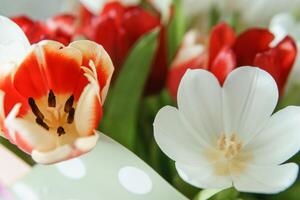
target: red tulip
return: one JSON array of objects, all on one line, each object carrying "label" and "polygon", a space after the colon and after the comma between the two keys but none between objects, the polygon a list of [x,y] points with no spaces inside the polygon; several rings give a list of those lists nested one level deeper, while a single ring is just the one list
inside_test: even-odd
[{"label": "red tulip", "polygon": [[[209,41],[208,51],[204,51],[193,54],[184,62],[174,62],[169,72],[168,79],[168,89],[171,95],[175,98],[177,93],[178,86],[183,75],[188,68],[205,68],[215,74],[221,85],[223,83],[229,73],[235,68],[243,66],[251,66],[263,69],[272,75],[276,82],[281,95],[282,95],[290,72],[293,66],[297,54],[297,50],[295,42],[292,38],[288,36],[282,40],[277,46],[271,46],[271,43],[274,39],[273,34],[266,29],[256,28],[249,29],[237,36],[235,34],[231,27],[225,23],[220,23],[212,29]],[[176,57],[182,56],[181,53],[186,48],[183,44]],[[201,59],[206,52],[208,52],[208,58],[206,62]],[[200,46],[195,39],[194,43],[189,46]],[[198,60],[198,62],[188,63],[194,60]]]},{"label": "red tulip", "polygon": [[36,43],[42,40],[53,40],[58,41],[66,45],[68,45],[72,40],[76,33],[76,25],[75,27],[76,17],[74,17],[76,16],[64,14],[66,15],[58,15],[52,18],[51,18],[44,22],[40,21],[35,21],[25,16],[21,16],[13,17],[12,20],[21,27],[24,32],[29,40],[31,44]]},{"label": "red tulip", "polygon": [[156,54],[151,73],[149,77],[146,92],[151,93],[157,91],[163,87],[167,71],[167,50],[165,36],[165,31],[160,22],[160,17],[155,15],[139,6],[125,6],[116,1],[111,3],[107,3],[99,15],[94,15],[84,8],[81,11],[81,21],[82,23],[80,32],[89,39],[95,41],[104,47],[112,58],[114,64],[116,68],[116,74],[120,71],[122,65],[126,59],[131,49],[142,36],[158,27],[161,28],[160,38],[158,50]]}]

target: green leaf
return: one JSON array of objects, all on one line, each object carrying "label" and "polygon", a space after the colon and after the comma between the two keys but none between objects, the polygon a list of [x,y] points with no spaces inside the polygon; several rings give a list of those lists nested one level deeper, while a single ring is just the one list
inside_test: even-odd
[{"label": "green leaf", "polygon": [[214,27],[218,22],[219,24],[220,18],[221,20],[220,12],[217,7],[213,6],[210,10],[209,15],[209,28],[210,28]]},{"label": "green leaf", "polygon": [[197,196],[194,200],[207,200],[209,199],[218,193],[222,191],[222,189],[204,189],[206,190],[202,190]]},{"label": "green leaf", "polygon": [[213,198],[213,200],[237,200],[238,198],[239,193],[236,189],[232,188],[230,188],[228,189],[222,190],[222,191],[216,194]]},{"label": "green leaf", "polygon": [[134,149],[136,134],[137,118],[139,103],[143,93],[144,86],[146,82],[151,66],[158,44],[158,38],[159,30],[156,29],[146,35],[137,42],[124,64],[115,82],[108,99],[108,105],[105,111],[104,118],[101,124],[101,127],[104,132],[128,148],[132,150]]},{"label": "green leaf", "polygon": [[206,189],[201,191],[194,199],[195,200],[237,200],[238,198],[238,190],[237,192],[234,188],[230,188],[228,189],[223,189],[225,190],[219,189]]},{"label": "green leaf", "polygon": [[168,27],[168,59],[169,63],[171,63],[175,55],[177,50],[180,45],[185,32],[185,19],[182,7],[182,0],[173,0],[174,10],[174,14]]}]

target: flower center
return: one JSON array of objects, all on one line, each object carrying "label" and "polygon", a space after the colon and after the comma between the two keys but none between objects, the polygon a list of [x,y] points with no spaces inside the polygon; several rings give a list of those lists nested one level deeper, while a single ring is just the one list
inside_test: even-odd
[{"label": "flower center", "polygon": [[236,157],[239,153],[242,147],[242,143],[237,137],[235,134],[229,135],[231,136],[227,136],[224,134],[222,134],[219,138],[217,142],[218,148],[221,152],[222,151],[225,157],[226,158],[231,160],[232,159]]},{"label": "flower center", "polygon": [[28,102],[35,117],[35,122],[42,127],[47,130],[53,129],[57,131],[55,132],[60,136],[66,133],[64,127],[64,126],[68,124],[72,124],[74,120],[75,108],[73,107],[74,101],[74,96],[72,95],[65,101],[64,106],[58,102],[57,101],[56,97],[52,90],[51,89],[48,95],[48,100],[46,108],[43,113],[37,105],[34,99],[31,96],[28,100]]}]

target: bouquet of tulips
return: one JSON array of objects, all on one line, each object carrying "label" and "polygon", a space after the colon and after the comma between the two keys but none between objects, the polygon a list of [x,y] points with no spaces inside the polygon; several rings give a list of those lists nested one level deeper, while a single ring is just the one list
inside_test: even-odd
[{"label": "bouquet of tulips", "polygon": [[[280,199],[299,200],[300,182],[298,178],[298,166],[300,159],[300,112],[300,69],[298,50],[300,42],[299,0],[263,0],[255,2],[247,0],[204,1],[190,0],[96,0],[48,1],[59,6],[64,5],[63,12],[40,15],[44,11],[34,7],[42,2],[33,1],[32,10],[26,11],[21,1],[14,0],[15,8],[13,15],[6,10],[7,0],[0,0],[0,30],[0,111],[1,145],[31,169],[9,184],[2,184],[6,192],[0,192],[0,198],[8,199],[71,199],[68,191],[73,190],[72,199],[149,199],[238,200]],[[64,173],[72,181],[66,182],[65,177],[59,181],[57,173]],[[89,175],[86,166],[93,166],[93,175]],[[74,189],[89,186],[86,190]]]}]

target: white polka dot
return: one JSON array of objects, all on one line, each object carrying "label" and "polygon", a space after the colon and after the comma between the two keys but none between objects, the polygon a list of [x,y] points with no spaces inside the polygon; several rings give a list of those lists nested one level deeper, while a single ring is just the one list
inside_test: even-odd
[{"label": "white polka dot", "polygon": [[30,189],[32,188],[30,188],[26,185],[22,183],[19,183],[15,184],[12,188],[12,189],[14,193],[18,198],[18,199],[23,200],[39,200],[38,196]]},{"label": "white polka dot", "polygon": [[78,158],[74,158],[74,159],[66,161],[56,164],[57,169],[65,176],[72,179],[79,179],[84,177],[86,173],[86,169],[84,163]]},{"label": "white polka dot", "polygon": [[152,189],[152,182],[150,178],[145,172],[140,169],[139,169],[135,167],[127,166],[120,169],[118,174],[119,180],[122,186],[129,191],[136,194],[145,194],[149,193]]}]

